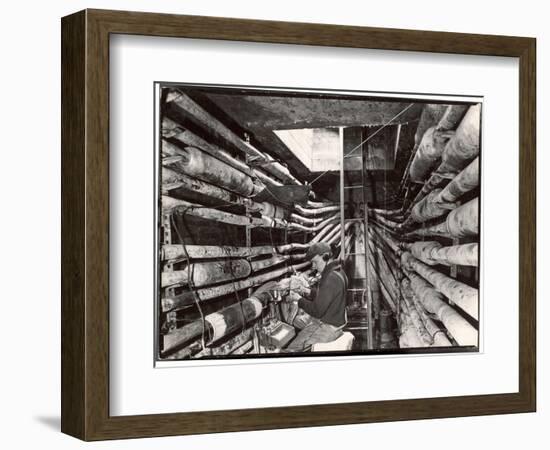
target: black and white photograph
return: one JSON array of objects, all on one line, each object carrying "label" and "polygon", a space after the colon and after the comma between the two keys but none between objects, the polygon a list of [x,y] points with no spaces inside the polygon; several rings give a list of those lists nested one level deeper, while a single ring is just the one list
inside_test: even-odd
[{"label": "black and white photograph", "polygon": [[266,87],[160,83],[156,84],[155,106],[157,217],[156,361],[395,354],[478,352],[480,347],[480,298],[481,236],[480,229],[482,97],[270,88]]},{"label": "black and white photograph", "polygon": [[327,450],[344,445],[422,450],[463,450],[469,446],[501,450],[545,447],[550,424],[550,326],[544,325],[550,313],[550,210],[550,150],[550,83],[540,81],[550,79],[550,29],[544,3],[527,0],[497,8],[489,2],[467,1],[443,9],[441,1],[323,2],[225,0],[180,1],[7,1],[0,16],[2,43],[2,253],[3,345],[1,449],[107,450],[287,450],[304,447]]}]

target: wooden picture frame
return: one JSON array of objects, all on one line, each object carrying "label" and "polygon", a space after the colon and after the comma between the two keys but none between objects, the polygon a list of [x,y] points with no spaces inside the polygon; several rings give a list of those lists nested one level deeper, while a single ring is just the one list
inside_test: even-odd
[{"label": "wooden picture frame", "polygon": [[[87,10],[62,18],[62,418],[62,432],[86,440],[128,438],[315,426],[536,411],[536,252],[536,149],[535,100],[536,40],[530,38],[279,22],[117,11]],[[116,33],[140,35],[308,45],[512,57],[519,57],[519,150],[519,244],[519,392],[513,393],[267,408],[132,416],[109,416],[109,36]]]}]

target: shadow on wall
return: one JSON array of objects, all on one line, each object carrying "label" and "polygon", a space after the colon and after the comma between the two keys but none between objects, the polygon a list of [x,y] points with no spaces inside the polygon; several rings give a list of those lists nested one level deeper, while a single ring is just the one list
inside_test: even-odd
[{"label": "shadow on wall", "polygon": [[60,431],[61,427],[61,420],[60,416],[36,416],[38,417],[34,417],[35,421],[36,421],[41,424],[48,428],[52,429],[56,431]]}]

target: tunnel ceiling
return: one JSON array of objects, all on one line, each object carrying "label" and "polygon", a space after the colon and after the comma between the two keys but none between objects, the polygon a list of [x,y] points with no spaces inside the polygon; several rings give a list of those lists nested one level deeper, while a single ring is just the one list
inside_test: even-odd
[{"label": "tunnel ceiling", "polygon": [[[228,114],[234,117],[246,128],[252,130],[262,129],[266,130],[333,127],[338,126],[364,126],[383,125],[408,106],[409,102],[390,103],[386,102],[345,99],[307,98],[300,97],[255,95],[238,95],[211,94],[207,96]],[[399,124],[414,120],[418,120],[422,108],[420,104],[408,109],[398,120]]]},{"label": "tunnel ceiling", "polygon": [[302,179],[311,181],[316,176],[310,169],[274,131],[279,130],[290,130],[314,128],[318,129],[336,127],[373,127],[374,131],[381,126],[391,121],[399,113],[399,118],[392,121],[394,127],[399,123],[402,127],[393,170],[383,174],[371,173],[371,179],[379,179],[385,182],[389,179],[397,180],[401,178],[411,151],[414,146],[414,135],[424,107],[424,103],[416,103],[402,113],[411,103],[406,100],[394,100],[382,101],[378,99],[352,98],[328,98],[317,95],[297,96],[284,93],[254,93],[239,91],[229,92],[198,89],[191,94],[194,99],[222,121],[237,131],[249,133],[252,143],[274,156],[284,161],[295,175]]}]

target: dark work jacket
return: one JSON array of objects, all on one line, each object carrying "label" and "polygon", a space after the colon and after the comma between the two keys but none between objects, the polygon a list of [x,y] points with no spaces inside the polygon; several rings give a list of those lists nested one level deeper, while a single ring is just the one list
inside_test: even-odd
[{"label": "dark work jacket", "polygon": [[[347,287],[347,279],[339,261],[333,261],[328,263],[322,273],[317,289],[313,288],[309,297],[313,299],[313,302],[302,297],[297,304],[306,312],[312,316],[319,319],[323,322],[329,324],[339,327],[345,324],[346,293]],[[343,276],[339,276],[336,272],[337,271]]]}]

